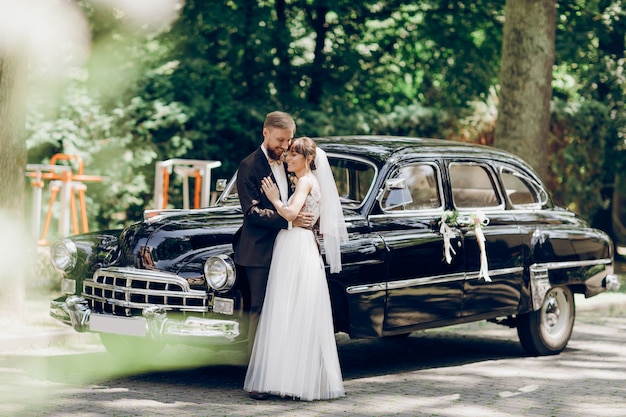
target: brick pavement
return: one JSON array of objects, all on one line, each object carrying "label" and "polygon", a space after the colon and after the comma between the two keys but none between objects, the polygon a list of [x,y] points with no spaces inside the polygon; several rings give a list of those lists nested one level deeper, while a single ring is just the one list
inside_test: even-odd
[{"label": "brick pavement", "polygon": [[[0,416],[81,417],[108,416],[351,416],[494,416],[498,417],[529,416],[626,416],[626,353],[623,348],[626,338],[626,294],[611,293],[585,300],[576,296],[578,315],[572,339],[565,352],[557,356],[528,358],[521,350],[514,330],[484,322],[416,333],[401,341],[338,339],[347,397],[332,401],[308,403],[282,399],[261,402],[250,400],[241,389],[245,366],[204,364],[184,370],[168,370],[164,362],[148,373],[119,367],[93,338],[68,334],[66,338],[48,339],[54,323],[42,323],[43,317],[34,318],[30,323],[10,331],[0,319]],[[193,356],[203,354],[189,351],[186,358],[192,363]],[[97,375],[86,371],[95,367],[103,371]],[[42,336],[37,342],[32,332],[39,332]],[[21,346],[16,340],[26,340]]]},{"label": "brick pavement", "polygon": [[[94,335],[77,333],[67,326],[61,324],[49,316],[49,302],[53,296],[40,295],[36,297],[27,299],[24,307],[20,313],[12,316],[0,316],[0,353],[31,348],[44,348],[49,346],[64,345],[73,343],[90,342],[96,343]],[[626,306],[626,293],[612,292],[606,292],[586,300],[581,294],[575,294],[576,306],[577,311],[593,310],[608,313],[614,309]]]}]

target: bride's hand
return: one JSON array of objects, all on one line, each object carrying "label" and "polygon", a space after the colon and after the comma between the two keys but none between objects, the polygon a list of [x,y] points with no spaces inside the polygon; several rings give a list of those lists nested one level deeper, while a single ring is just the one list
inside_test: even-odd
[{"label": "bride's hand", "polygon": [[280,199],[280,193],[278,188],[276,184],[272,181],[270,177],[264,177],[262,180],[261,187],[262,191],[272,203],[273,203]]}]

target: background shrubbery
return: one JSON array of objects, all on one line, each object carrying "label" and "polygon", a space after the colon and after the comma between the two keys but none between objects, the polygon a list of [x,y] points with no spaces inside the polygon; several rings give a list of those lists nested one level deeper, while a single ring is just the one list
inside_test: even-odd
[{"label": "background shrubbery", "polygon": [[[29,163],[46,163],[55,152],[79,155],[85,161],[86,173],[106,177],[102,184],[88,184],[89,225],[92,230],[118,227],[140,218],[143,210],[152,207],[155,162],[172,158],[220,160],[223,166],[213,171],[213,179],[231,177],[239,161],[260,143],[262,121],[266,113],[279,108],[297,117],[299,135],[317,136],[359,134],[411,135],[492,144],[497,110],[497,90],[504,3],[485,0],[470,2],[427,1],[418,3],[398,0],[379,2],[374,10],[366,3],[341,0],[329,4],[322,2],[243,1],[215,2],[188,0],[173,25],[159,30],[124,30],[124,17],[82,3],[90,20],[95,51],[108,50],[106,62],[96,53],[88,64],[71,74],[53,101],[33,88],[27,120]],[[548,140],[552,161],[547,182],[557,201],[600,225],[610,211],[614,189],[624,164],[623,133],[625,123],[623,93],[624,13],[616,2],[585,1],[559,3],[551,135]],[[170,201],[176,205],[181,196],[175,194]]]}]

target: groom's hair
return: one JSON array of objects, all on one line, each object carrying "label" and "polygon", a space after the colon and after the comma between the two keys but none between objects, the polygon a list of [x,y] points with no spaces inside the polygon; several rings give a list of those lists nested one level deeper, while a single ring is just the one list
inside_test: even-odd
[{"label": "groom's hair", "polygon": [[267,114],[264,123],[263,128],[278,128],[282,129],[291,130],[294,135],[296,130],[296,125],[294,120],[290,114],[280,111],[275,111]]}]

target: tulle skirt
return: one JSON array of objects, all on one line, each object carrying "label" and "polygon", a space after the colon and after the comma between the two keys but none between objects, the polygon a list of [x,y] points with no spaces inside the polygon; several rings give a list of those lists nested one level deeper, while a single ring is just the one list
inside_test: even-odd
[{"label": "tulle skirt", "polygon": [[334,332],[329,292],[323,265],[313,233],[308,229],[296,228],[280,231],[275,241],[273,258],[270,270],[267,289],[243,390],[298,398],[304,400],[332,399],[345,395]]}]

